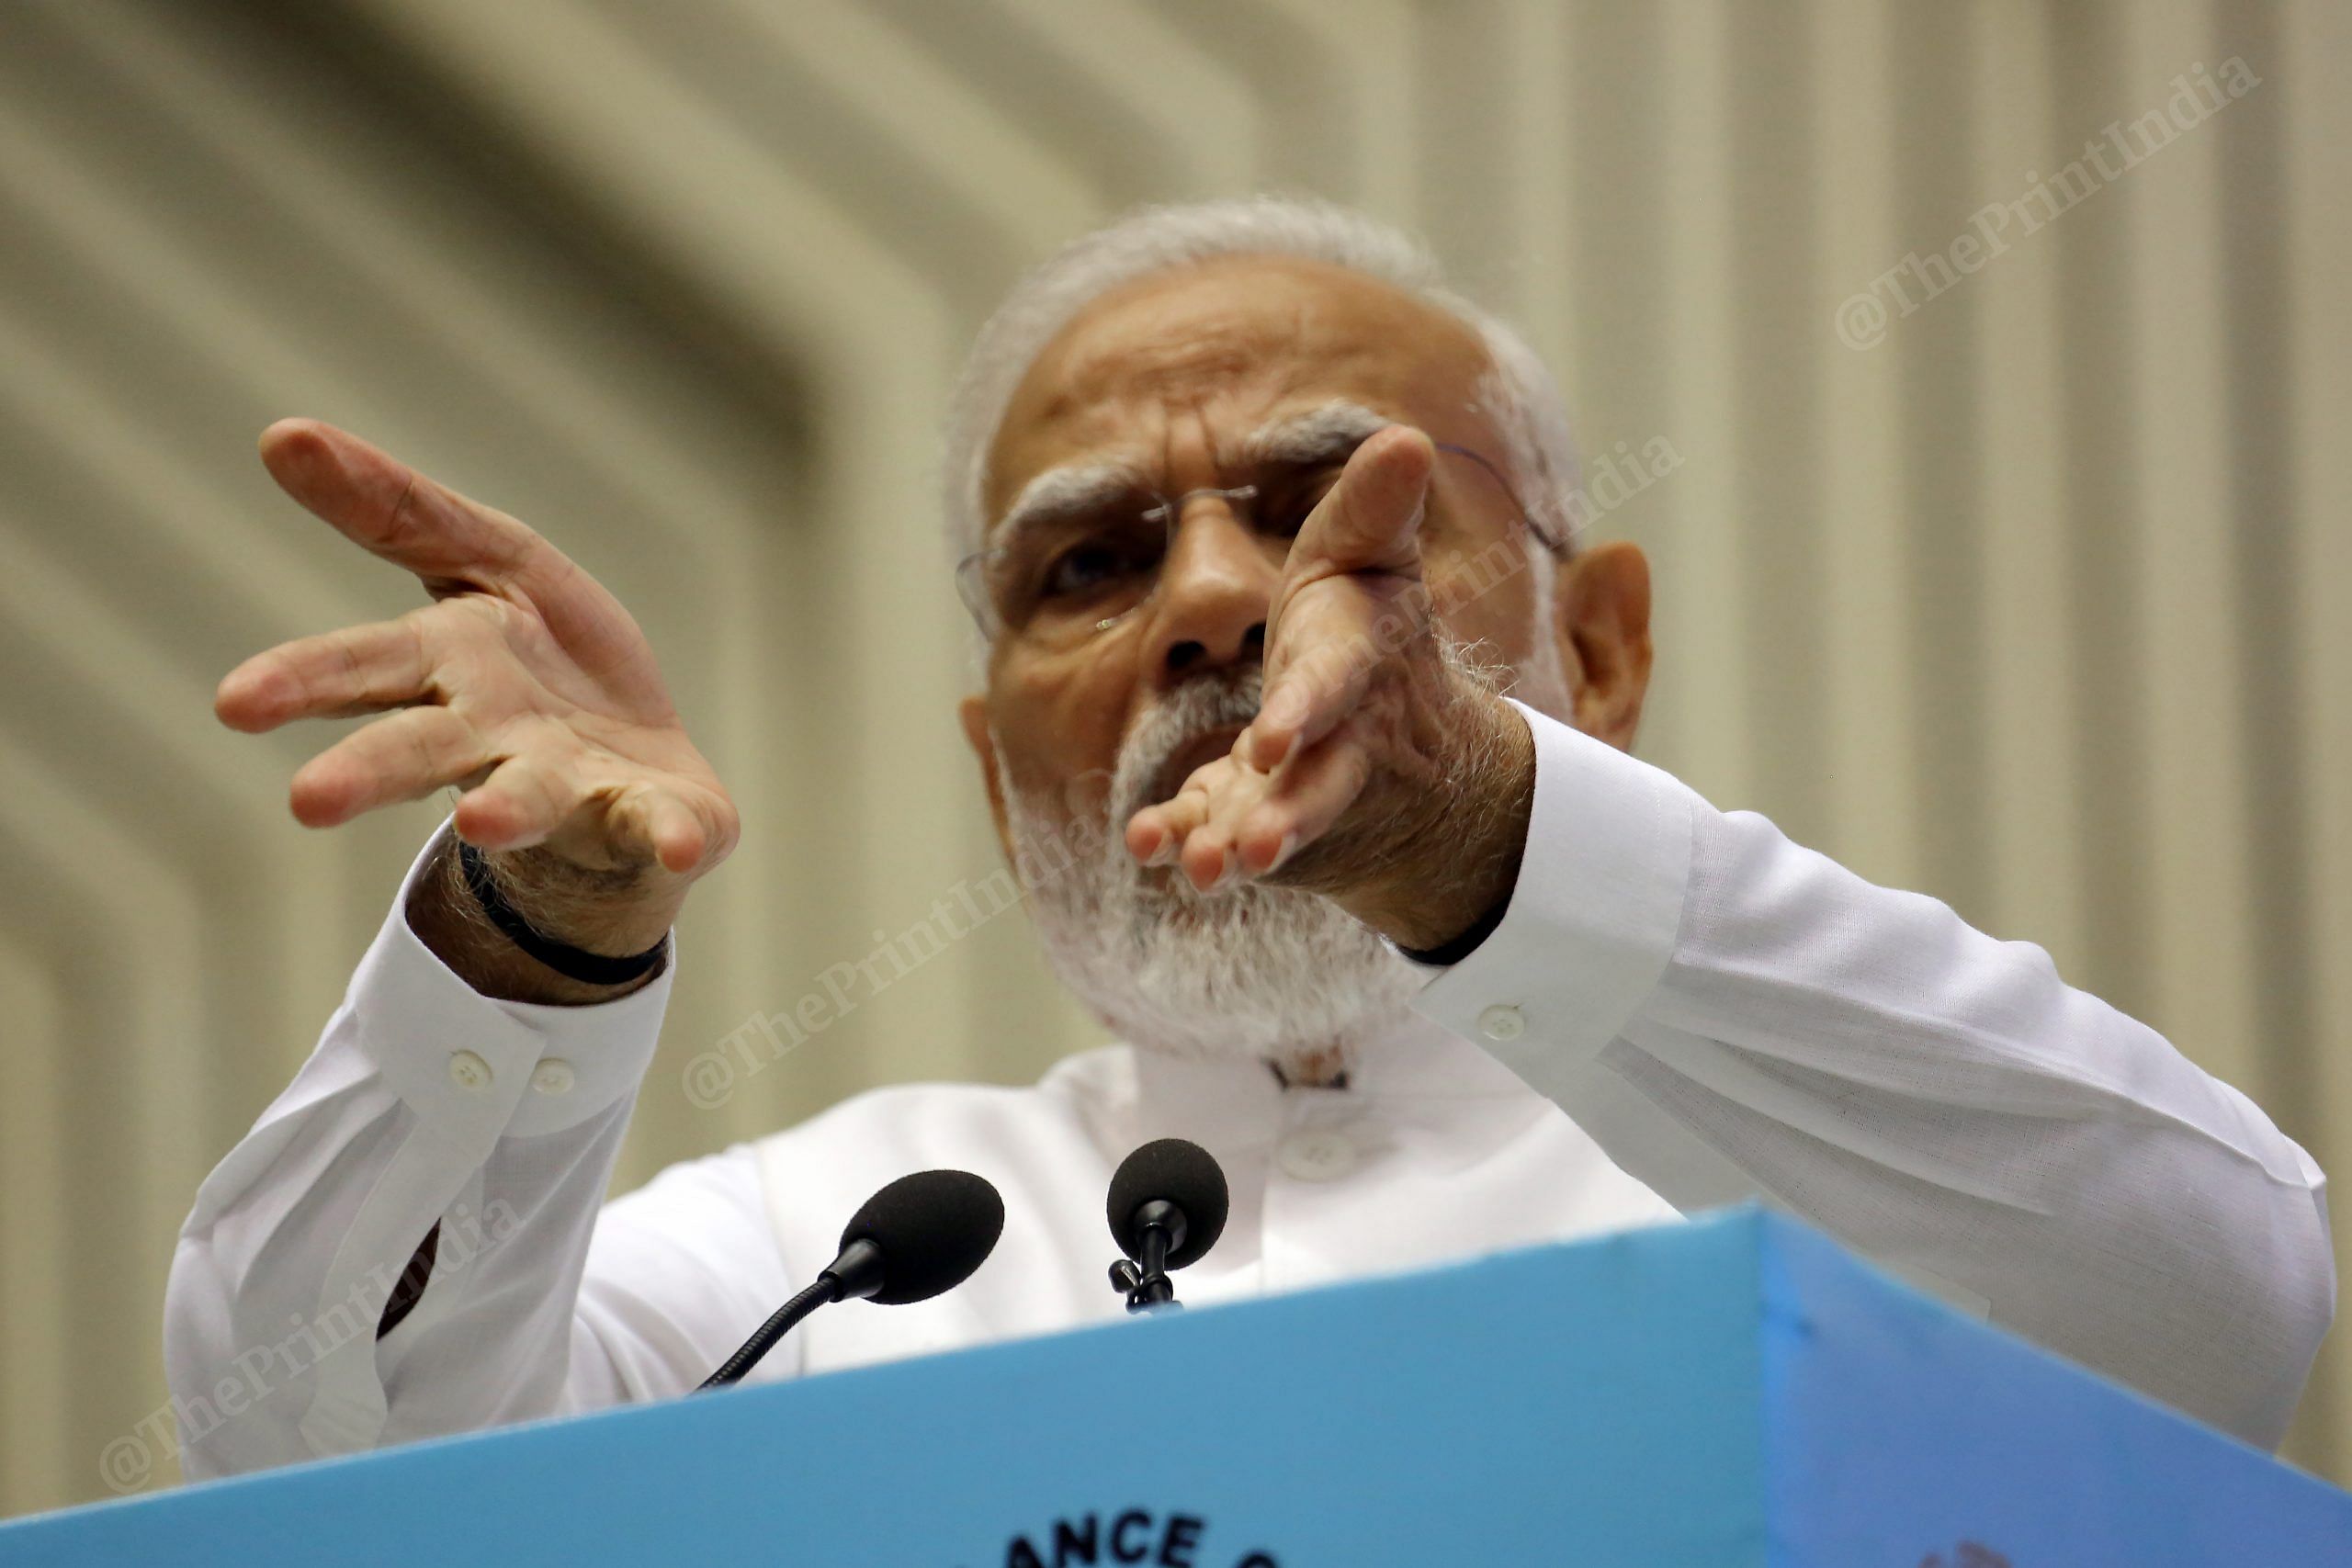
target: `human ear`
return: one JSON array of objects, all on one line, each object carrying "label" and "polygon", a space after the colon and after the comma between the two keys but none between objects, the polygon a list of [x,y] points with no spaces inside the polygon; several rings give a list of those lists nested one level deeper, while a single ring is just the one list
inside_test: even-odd
[{"label": "human ear", "polygon": [[1646,557],[1630,541],[1615,541],[1588,547],[1556,566],[1555,628],[1565,667],[1573,672],[1574,718],[1578,728],[1622,750],[1632,750],[1652,668],[1650,629],[1651,588]]},{"label": "human ear", "polygon": [[959,703],[958,718],[979,768],[1000,841],[1010,859],[1011,852],[1001,767],[989,721],[987,701],[982,694],[967,694]]}]

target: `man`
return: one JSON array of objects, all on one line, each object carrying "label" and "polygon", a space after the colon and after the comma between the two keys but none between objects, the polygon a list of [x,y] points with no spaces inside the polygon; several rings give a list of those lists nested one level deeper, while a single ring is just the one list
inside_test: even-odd
[{"label": "man", "polygon": [[663,938],[689,889],[732,845],[735,812],[670,705],[651,652],[622,606],[537,534],[325,426],[288,421],[264,434],[263,458],[297,501],[428,587],[430,608],[269,649],[222,681],[220,716],[249,731],[315,716],[382,713],[296,773],[294,813],[319,828],[456,784],[454,825],[425,848],[310,1064],[201,1190],[175,1261],[166,1352],[182,1406],[216,1415],[186,1462],[198,1476],[691,1388],[831,1258],[842,1219],[884,1180],[925,1167],[976,1169],[1008,1200],[1001,1247],[967,1285],[925,1304],[819,1314],[758,1369],[768,1379],[1114,1316],[1099,1201],[1116,1162],[1149,1137],[1193,1137],[1225,1164],[1235,1202],[1224,1240],[1183,1281],[1202,1303],[1651,1221],[1761,1192],[1991,1319],[2265,1446],[2280,1438],[2334,1304],[2321,1173],[2253,1105],[2138,1023],[2062,983],[2041,950],[1982,936],[1933,899],[1876,888],[1630,757],[1650,663],[1646,565],[1630,545],[1583,545],[1566,425],[1545,372],[1508,330],[1446,293],[1409,242],[1338,209],[1259,200],[1149,211],[1082,242],[1025,281],[982,333],[950,420],[947,510],[987,658],[961,720],[1057,971],[1128,1043],[1077,1055],[1030,1089],[933,1085],[874,1091],[774,1137],[677,1168],[599,1212],[599,1200],[671,984]]}]

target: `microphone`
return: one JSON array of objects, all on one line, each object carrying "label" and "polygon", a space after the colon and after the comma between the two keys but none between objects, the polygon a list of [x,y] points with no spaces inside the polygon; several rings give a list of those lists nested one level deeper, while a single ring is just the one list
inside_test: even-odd
[{"label": "microphone", "polygon": [[1112,1235],[1126,1256],[1111,1267],[1111,1284],[1125,1294],[1131,1314],[1178,1305],[1167,1272],[1188,1266],[1208,1253],[1221,1235],[1230,1205],[1227,1186],[1219,1164],[1202,1147],[1184,1139],[1168,1138],[1146,1144],[1130,1154],[1114,1175],[1106,1209]]},{"label": "microphone", "polygon": [[795,1325],[826,1303],[862,1298],[881,1304],[903,1304],[930,1299],[964,1282],[990,1254],[1003,1230],[1004,1208],[998,1190],[983,1178],[957,1169],[916,1172],[884,1186],[858,1211],[842,1232],[840,1254],[812,1284],[782,1305],[696,1392],[738,1382]]}]

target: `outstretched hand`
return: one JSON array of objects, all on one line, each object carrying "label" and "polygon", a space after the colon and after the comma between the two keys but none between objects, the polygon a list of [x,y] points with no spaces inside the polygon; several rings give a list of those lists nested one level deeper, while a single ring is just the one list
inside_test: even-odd
[{"label": "outstretched hand", "polygon": [[457,786],[456,830],[479,849],[512,856],[526,851],[587,874],[619,908],[595,911],[598,928],[627,927],[657,941],[693,880],[725,858],[739,833],[734,805],[682,727],[644,634],[618,600],[539,535],[513,517],[458,494],[349,434],[311,420],[273,423],[259,441],[263,460],[285,491],[359,547],[416,575],[435,602],[386,623],[349,626],[281,644],[243,661],[219,683],[214,709],[227,726],[255,733],[300,719],[383,714],[312,758],[291,780],[292,812],[311,827],[337,826],[370,810]]},{"label": "outstretched hand", "polygon": [[1318,891],[1408,947],[1440,946],[1470,927],[1512,886],[1532,796],[1533,745],[1523,718],[1447,653],[1432,615],[1419,536],[1435,450],[1420,431],[1395,425],[1364,441],[1294,541],[1268,616],[1262,707],[1227,755],[1195,771],[1172,799],[1137,811],[1125,827],[1128,851],[1146,864],[1176,864],[1200,890],[1214,891],[1248,877]]}]

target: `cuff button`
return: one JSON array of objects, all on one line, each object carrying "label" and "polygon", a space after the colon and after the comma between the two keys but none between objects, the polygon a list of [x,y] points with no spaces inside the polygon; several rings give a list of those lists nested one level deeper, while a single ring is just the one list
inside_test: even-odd
[{"label": "cuff button", "polygon": [[488,1063],[477,1054],[469,1050],[460,1050],[452,1054],[447,1061],[450,1079],[459,1088],[469,1092],[482,1092],[491,1088],[493,1081],[493,1073]]},{"label": "cuff button", "polygon": [[1487,1006],[1477,1017],[1477,1026],[1480,1033],[1488,1040],[1498,1042],[1513,1041],[1522,1036],[1526,1028],[1523,1015],[1518,1008],[1507,1005]]},{"label": "cuff button", "polygon": [[559,1096],[570,1091],[575,1085],[575,1073],[571,1064],[560,1058],[548,1057],[538,1062],[532,1073],[530,1081],[533,1089],[539,1093],[550,1096]]}]

